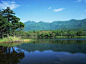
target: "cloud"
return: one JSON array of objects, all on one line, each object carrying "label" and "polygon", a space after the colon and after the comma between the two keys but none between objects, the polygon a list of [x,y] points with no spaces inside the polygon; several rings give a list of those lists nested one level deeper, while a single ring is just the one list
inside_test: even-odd
[{"label": "cloud", "polygon": [[57,9],[52,10],[55,12],[57,12],[62,11],[66,8],[61,8]]},{"label": "cloud", "polygon": [[47,8],[50,9],[51,9],[51,7]]},{"label": "cloud", "polygon": [[43,11],[47,11],[51,9],[51,7],[48,7],[47,10],[45,10]]},{"label": "cloud", "polygon": [[20,6],[20,5],[17,4],[13,1],[1,1],[0,6],[1,9],[5,9],[7,7],[11,7],[9,8],[14,9]]}]

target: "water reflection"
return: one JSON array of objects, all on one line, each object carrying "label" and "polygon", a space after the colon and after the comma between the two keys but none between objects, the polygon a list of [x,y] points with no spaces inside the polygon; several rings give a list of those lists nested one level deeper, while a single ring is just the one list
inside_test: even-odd
[{"label": "water reflection", "polygon": [[32,43],[29,43],[23,44],[19,46],[18,47],[24,50],[25,50],[25,55],[24,59],[18,64],[86,64],[86,42],[85,44],[86,40],[38,40]]},{"label": "water reflection", "polygon": [[0,64],[15,64],[19,63],[22,58],[24,58],[24,52],[23,52],[19,49],[15,47],[6,47],[0,46]]},{"label": "water reflection", "polygon": [[21,48],[28,51],[29,52],[36,51],[37,50],[43,52],[41,51],[51,50],[55,52],[62,51],[64,51],[72,53],[78,53],[79,52],[86,53],[86,40],[38,40],[32,43],[28,43],[20,45],[19,48]]},{"label": "water reflection", "polygon": [[53,39],[49,40],[50,39],[46,40],[48,39],[43,40],[41,39],[42,40],[37,40],[31,43],[25,43],[15,47],[8,47],[0,46],[0,64],[86,64],[86,40],[82,39],[80,40],[76,39],[72,40],[73,39],[68,40],[60,39],[62,40],[55,39],[51,40]]}]

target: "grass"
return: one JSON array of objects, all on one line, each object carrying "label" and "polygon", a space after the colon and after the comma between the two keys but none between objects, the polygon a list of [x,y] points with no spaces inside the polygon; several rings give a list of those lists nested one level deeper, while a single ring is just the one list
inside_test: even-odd
[{"label": "grass", "polygon": [[56,36],[56,38],[68,38],[68,36]]},{"label": "grass", "polygon": [[86,38],[86,36],[72,36],[74,37],[68,36],[70,37],[66,36],[56,36],[56,38]]},{"label": "grass", "polygon": [[16,46],[22,44],[20,43],[0,43],[0,46],[9,47],[11,47]]},{"label": "grass", "polygon": [[24,40],[18,37],[14,37],[10,36],[2,39],[0,39],[0,42],[6,42],[17,41],[22,41]]},{"label": "grass", "polygon": [[31,43],[32,41],[32,39],[21,39],[20,37],[16,37],[8,36],[10,37],[5,37],[7,38],[0,39],[0,46],[10,47],[19,45],[23,43]]},{"label": "grass", "polygon": [[74,38],[86,38],[86,36],[74,36]]},{"label": "grass", "polygon": [[30,39],[22,39],[19,37],[14,37],[10,36],[2,39],[0,39],[0,43],[6,42],[4,43],[9,42],[30,42],[32,40]]}]

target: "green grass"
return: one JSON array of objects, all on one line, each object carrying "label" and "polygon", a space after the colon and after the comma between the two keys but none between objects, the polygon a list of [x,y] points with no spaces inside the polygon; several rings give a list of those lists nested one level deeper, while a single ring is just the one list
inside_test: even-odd
[{"label": "green grass", "polygon": [[[0,39],[0,46],[10,47],[19,45],[23,43],[30,43],[34,40],[30,39],[22,39],[19,37],[15,37],[9,36],[11,37],[5,37],[7,38]],[[14,42],[17,41],[19,42]]]},{"label": "green grass", "polygon": [[0,43],[0,46],[9,47],[11,47],[16,46],[22,44],[20,43]]},{"label": "green grass", "polygon": [[56,38],[86,38],[86,36],[75,36],[73,37],[69,36],[71,37],[65,36],[56,36]]},{"label": "green grass", "polygon": [[74,36],[74,38],[86,38],[86,36]]},{"label": "green grass", "polygon": [[17,41],[22,41],[24,40],[18,37],[14,37],[10,36],[2,39],[0,39],[0,42],[6,42]]},{"label": "green grass", "polygon": [[56,36],[56,38],[68,38],[68,36]]}]

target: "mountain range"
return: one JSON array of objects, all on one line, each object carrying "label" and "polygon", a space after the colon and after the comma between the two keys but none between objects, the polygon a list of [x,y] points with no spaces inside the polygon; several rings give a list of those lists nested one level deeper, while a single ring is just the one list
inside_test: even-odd
[{"label": "mountain range", "polygon": [[81,29],[86,30],[86,19],[79,20],[71,19],[72,20],[64,21],[54,21],[50,23],[41,21],[40,22],[28,21],[23,24],[25,24],[24,31],[28,31],[39,30],[51,30],[64,29]]}]

